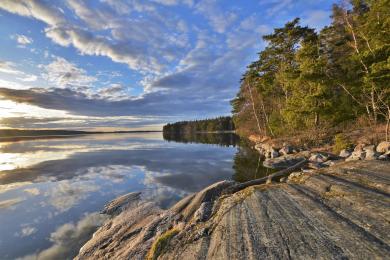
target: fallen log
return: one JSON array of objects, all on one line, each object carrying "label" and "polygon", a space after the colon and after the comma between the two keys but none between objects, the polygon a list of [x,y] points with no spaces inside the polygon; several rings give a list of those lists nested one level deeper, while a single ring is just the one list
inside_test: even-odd
[{"label": "fallen log", "polygon": [[263,184],[268,183],[280,177],[285,177],[291,173],[305,165],[308,161],[307,159],[303,159],[303,160],[290,167],[280,171],[274,173],[268,176],[261,178],[253,180],[248,181],[243,183],[240,183],[226,189],[223,193],[224,195],[231,194],[235,193],[250,186]]}]

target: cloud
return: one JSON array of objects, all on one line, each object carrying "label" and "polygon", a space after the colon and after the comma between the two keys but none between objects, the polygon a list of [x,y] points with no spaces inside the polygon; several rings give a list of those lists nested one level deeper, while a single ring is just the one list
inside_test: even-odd
[{"label": "cloud", "polygon": [[311,11],[307,11],[305,16],[302,19],[301,24],[316,28],[318,30],[322,29],[322,28],[330,23],[330,15],[329,11],[319,10],[309,10]]},{"label": "cloud", "polygon": [[37,81],[38,77],[39,76],[33,75],[31,75],[25,74],[25,77],[19,78],[18,79],[24,82],[32,82]]},{"label": "cloud", "polygon": [[[1,61],[0,59],[0,73],[2,73],[10,75],[17,78],[19,80],[23,82],[32,82],[37,80],[39,78],[35,75],[29,74],[22,71],[16,68],[16,64],[12,62],[8,61]],[[14,82],[9,83],[7,81],[0,79],[0,84],[3,84],[12,87],[8,85],[18,85],[18,83]],[[25,88],[22,86],[14,87],[17,88]],[[2,82],[7,82],[5,84]]]},{"label": "cloud", "polygon": [[0,59],[0,71],[1,73],[5,73],[15,75],[21,74],[23,73],[15,68],[15,64],[11,62],[7,61],[1,61]]},{"label": "cloud", "polygon": [[297,2],[298,1],[290,0],[264,0],[260,3],[263,5],[268,5],[269,7],[267,10],[268,17],[269,16],[273,16],[281,12],[285,12],[289,9],[293,7]]},{"label": "cloud", "polygon": [[98,227],[102,225],[107,218],[107,216],[96,212],[94,213],[86,214],[83,218],[76,223],[67,223],[60,226],[50,235],[50,240],[53,244],[52,246],[36,254],[26,256],[20,259],[28,260],[32,260],[63,259],[70,259],[76,256],[79,250],[84,243],[88,241],[93,233]]},{"label": "cloud", "polygon": [[0,209],[5,209],[10,208],[15,205],[23,201],[24,200],[26,199],[19,197],[17,198],[11,199],[0,201]]},{"label": "cloud", "polygon": [[28,189],[24,189],[24,192],[26,192],[34,196],[36,196],[40,194],[40,190],[37,188],[30,188]]},{"label": "cloud", "polygon": [[[12,183],[4,185],[0,185],[0,194],[5,193],[12,190],[17,189],[21,187],[23,187],[31,184],[31,182],[14,182],[16,183]],[[3,153],[5,152],[3,151],[2,151]]]},{"label": "cloud", "polygon": [[226,12],[221,9],[217,4],[217,0],[201,0],[196,6],[196,10],[200,13],[204,15],[214,30],[219,33],[225,33],[225,32],[230,25],[237,19],[237,15],[235,13],[231,12]]},{"label": "cloud", "polygon": [[[77,115],[92,116],[128,116],[126,115],[141,116],[149,115],[158,116],[178,116],[187,113],[209,113],[214,109],[221,112],[221,107],[225,108],[227,113],[230,109],[217,98],[228,90],[232,96],[234,90],[230,89],[225,90],[223,89],[226,80],[218,83],[220,77],[215,78],[206,78],[209,82],[214,84],[214,86],[208,85],[210,93],[209,99],[203,97],[201,89],[197,89],[192,95],[188,95],[184,90],[176,93],[176,97],[174,99],[171,94],[162,92],[155,92],[147,94],[140,98],[129,98],[117,101],[113,101],[97,98],[88,98],[85,93],[70,89],[55,88],[45,89],[39,88],[23,90],[0,88],[0,96],[6,99],[21,103],[25,103],[47,109],[55,109],[69,112]],[[213,93],[217,88],[221,88],[219,93]],[[223,66],[222,61],[218,66]],[[188,76],[193,76],[190,71]],[[193,86],[191,84],[187,89]]]},{"label": "cloud", "polygon": [[46,72],[41,76],[49,82],[58,87],[85,87],[90,86],[90,84],[97,81],[97,78],[92,76],[87,75],[86,71],[78,67],[74,64],[61,57],[56,57],[54,61],[47,65],[41,66]]},{"label": "cloud", "polygon": [[[73,46],[83,55],[103,56],[108,57],[115,62],[127,64],[130,69],[151,73],[160,73],[167,67],[161,57],[169,61],[176,58],[181,53],[181,49],[186,46],[186,37],[177,33],[172,25],[182,23],[174,18],[167,17],[148,9],[143,11],[150,11],[150,13],[145,13],[147,19],[131,19],[126,16],[120,17],[121,13],[115,9],[105,8],[97,9],[91,6],[87,6],[85,2],[69,0],[67,3],[70,9],[74,11],[77,17],[88,25],[88,27],[82,26],[73,21],[66,19],[59,9],[45,2],[37,0],[31,1],[24,0],[16,2],[7,0],[0,3],[0,8],[23,16],[32,17],[42,21],[47,24],[45,31],[46,36],[61,46]],[[91,28],[98,31],[111,29],[112,38],[96,32],[92,33],[89,29]],[[145,45],[145,38],[149,44]],[[133,5],[140,4],[135,1]],[[110,0],[105,3],[112,3]],[[117,6],[120,4],[111,4]]]},{"label": "cloud", "polygon": [[22,227],[21,231],[15,234],[15,235],[24,238],[22,237],[27,237],[32,235],[37,232],[37,228],[29,226],[25,226],[27,227]]},{"label": "cloud", "polygon": [[111,13],[103,9],[101,10],[94,10],[91,8],[87,6],[85,1],[73,0],[67,0],[67,3],[72,10],[74,11],[77,16],[92,28],[100,30],[108,29],[114,26],[110,24],[110,20],[111,21],[115,18],[113,13]]},{"label": "cloud", "polygon": [[24,35],[20,35],[16,34],[17,35],[13,35],[11,38],[15,39],[17,42],[19,44],[23,46],[26,45],[30,44],[34,41],[32,39]]},{"label": "cloud", "polygon": [[55,25],[60,24],[66,22],[62,15],[59,9],[47,6],[43,1],[37,0],[17,0],[19,1],[11,0],[2,0],[0,3],[0,8],[16,14],[28,17],[32,17],[44,22],[50,25]]},{"label": "cloud", "polygon": [[98,190],[98,186],[91,183],[87,183],[83,182],[79,183],[71,183],[67,181],[61,182],[54,188],[47,193],[49,197],[49,203],[61,212],[65,212],[76,205],[82,200],[86,199],[89,193],[93,192]]}]

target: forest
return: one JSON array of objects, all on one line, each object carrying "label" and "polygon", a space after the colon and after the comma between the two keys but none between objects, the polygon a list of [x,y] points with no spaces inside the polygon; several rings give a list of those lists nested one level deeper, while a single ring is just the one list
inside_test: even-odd
[{"label": "forest", "polygon": [[299,17],[276,29],[268,35],[262,36],[267,46],[258,54],[258,59],[249,65],[241,80],[239,92],[231,102],[234,123],[237,133],[243,136],[254,134],[276,137],[289,135],[312,129],[330,129],[337,126],[363,124],[374,127],[379,124],[386,124],[387,139],[389,134],[390,110],[390,0],[354,0],[347,4],[338,4],[333,6],[331,24],[318,31],[308,26],[301,26]]},{"label": "forest", "polygon": [[198,133],[222,132],[230,131],[234,131],[235,127],[232,118],[228,116],[220,117],[212,119],[208,119],[191,121],[182,121],[170,124],[165,125],[163,128],[163,132],[165,133],[186,135]]}]

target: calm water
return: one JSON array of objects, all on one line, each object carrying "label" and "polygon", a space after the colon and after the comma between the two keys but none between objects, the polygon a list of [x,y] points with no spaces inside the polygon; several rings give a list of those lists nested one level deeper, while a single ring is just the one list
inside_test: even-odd
[{"label": "calm water", "polygon": [[[135,191],[142,191],[144,197],[156,200],[164,209],[190,193],[195,192],[215,182],[226,179],[234,179],[238,181],[244,181],[270,174],[262,166],[255,152],[242,146],[234,146],[236,138],[202,138],[200,143],[183,143],[163,140],[161,133],[139,134],[93,135],[59,139],[44,139],[5,143],[0,143],[0,259],[63,259],[72,258],[82,245],[105,219],[99,212],[107,202],[120,195]],[[216,142],[221,144],[204,144]]]}]

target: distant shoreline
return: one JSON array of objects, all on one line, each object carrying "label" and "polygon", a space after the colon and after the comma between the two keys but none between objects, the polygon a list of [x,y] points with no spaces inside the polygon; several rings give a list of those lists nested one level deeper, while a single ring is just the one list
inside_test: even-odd
[{"label": "distant shoreline", "polygon": [[64,138],[88,135],[101,134],[116,134],[137,133],[152,133],[163,132],[161,131],[121,131],[99,132],[83,131],[61,130],[31,130],[9,129],[0,130],[0,142],[29,140],[38,139]]}]

